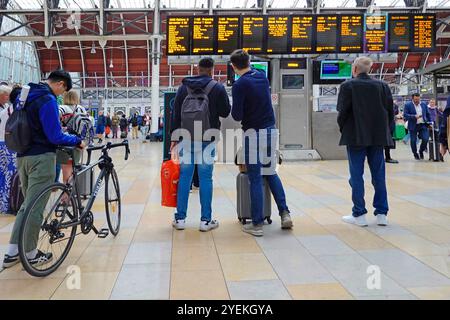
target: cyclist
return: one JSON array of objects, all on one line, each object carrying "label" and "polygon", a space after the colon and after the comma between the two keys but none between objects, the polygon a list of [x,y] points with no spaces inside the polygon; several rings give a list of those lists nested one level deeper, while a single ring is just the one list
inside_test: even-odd
[{"label": "cyclist", "polygon": [[[71,89],[72,85],[71,75],[62,70],[52,71],[46,81],[38,84],[30,83],[30,89],[25,108],[32,135],[31,147],[24,153],[18,155],[18,168],[23,192],[25,199],[16,217],[7,252],[4,258],[3,267],[8,268],[20,262],[18,250],[19,235],[25,211],[33,199],[41,190],[54,182],[55,178],[56,154],[55,155],[57,145],[85,147],[81,139],[76,136],[63,133],[59,119],[58,106],[56,97]],[[27,230],[31,233],[25,246],[27,258],[32,265],[39,266],[51,261],[52,257],[51,253],[41,251],[36,249],[44,209],[48,199],[42,199],[36,210],[31,213],[35,223]]]}]

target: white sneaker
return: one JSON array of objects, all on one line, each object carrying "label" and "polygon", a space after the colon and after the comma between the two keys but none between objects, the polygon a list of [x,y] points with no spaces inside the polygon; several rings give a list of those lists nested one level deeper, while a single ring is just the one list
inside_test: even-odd
[{"label": "white sneaker", "polygon": [[358,225],[359,226],[364,227],[368,226],[368,224],[366,220],[366,214],[363,215],[358,217],[354,217],[353,215],[345,216],[342,217],[342,220],[347,223],[352,224]]},{"label": "white sneaker", "polygon": [[386,226],[388,225],[387,216],[388,215],[383,214],[379,214],[375,217],[377,217],[377,225],[382,226]]},{"label": "white sneaker", "polygon": [[185,228],[186,220],[175,220],[172,222],[172,226],[177,230],[184,230]]},{"label": "white sneaker", "polygon": [[201,221],[200,224],[199,230],[203,232],[206,232],[215,229],[219,227],[219,222],[216,220],[212,220],[208,222],[206,221]]}]

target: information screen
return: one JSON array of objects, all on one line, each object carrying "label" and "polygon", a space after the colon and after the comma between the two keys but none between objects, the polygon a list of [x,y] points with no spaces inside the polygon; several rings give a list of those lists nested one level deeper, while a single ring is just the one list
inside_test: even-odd
[{"label": "information screen", "polygon": [[211,16],[193,16],[192,19],[192,54],[213,54],[215,51],[215,18]]},{"label": "information screen", "polygon": [[231,17],[231,16],[226,17],[218,16],[217,19],[217,54],[229,54],[240,47],[240,42],[239,44],[240,36],[239,38],[240,30],[240,16]]},{"label": "information screen", "polygon": [[292,16],[291,23],[291,53],[309,53],[313,52],[313,45],[314,25],[315,21],[314,16],[310,15],[306,15],[302,16]]},{"label": "information screen", "polygon": [[337,29],[338,15],[317,15],[316,30],[316,50],[318,53],[327,52],[337,52],[337,33],[338,27]]},{"label": "information screen", "polygon": [[364,28],[365,32],[364,43],[364,52],[369,53],[386,53],[388,48],[387,45],[387,14],[381,14],[366,14]]},{"label": "information screen", "polygon": [[242,48],[249,53],[264,53],[264,31],[266,30],[265,25],[265,16],[242,16]]},{"label": "information screen", "polygon": [[352,76],[352,66],[349,62],[338,60],[334,61],[328,60],[330,61],[322,61],[321,64],[320,75],[320,79],[325,80],[330,80],[337,79],[341,80],[350,79]]},{"label": "information screen", "polygon": [[190,55],[190,17],[168,17],[167,26],[167,53],[170,55]]},{"label": "information screen", "polygon": [[267,19],[267,53],[271,54],[284,53],[288,53],[289,18],[286,16],[269,16]]},{"label": "information screen", "polygon": [[340,52],[347,53],[358,53],[363,51],[363,15],[341,15],[340,18]]},{"label": "information screen", "polygon": [[434,14],[417,14],[413,16],[413,40],[412,44],[413,48],[413,51],[424,51],[426,52],[435,50],[436,19]]},{"label": "information screen", "polygon": [[389,14],[389,22],[388,26],[389,32],[389,52],[411,51],[411,32],[410,34],[411,26],[411,16],[407,14]]}]

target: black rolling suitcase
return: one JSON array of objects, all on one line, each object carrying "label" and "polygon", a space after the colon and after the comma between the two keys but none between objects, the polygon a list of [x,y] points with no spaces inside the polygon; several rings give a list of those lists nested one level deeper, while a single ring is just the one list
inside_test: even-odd
[{"label": "black rolling suitcase", "polygon": [[429,160],[432,161],[441,161],[440,148],[438,139],[439,135],[439,132],[437,128],[436,129],[434,123],[431,123],[430,134],[429,147],[428,145],[429,153]]},{"label": "black rolling suitcase", "polygon": [[[237,177],[237,213],[239,221],[243,224],[246,224],[248,219],[251,223],[250,185],[249,179],[247,174],[240,172]],[[267,180],[263,177],[263,188],[264,196],[263,194],[264,202],[263,207],[264,213],[264,217],[270,225],[272,223],[271,216],[271,192]]]}]

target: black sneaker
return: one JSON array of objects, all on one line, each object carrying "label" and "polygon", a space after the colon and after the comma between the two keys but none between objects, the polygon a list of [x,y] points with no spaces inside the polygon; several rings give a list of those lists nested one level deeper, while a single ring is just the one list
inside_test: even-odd
[{"label": "black sneaker", "polygon": [[3,262],[3,268],[9,268],[20,262],[19,254],[12,256],[7,255],[9,254],[5,254]]},{"label": "black sneaker", "polygon": [[29,263],[35,267],[43,265],[49,262],[53,259],[53,257],[52,253],[43,253],[42,251],[38,250],[38,252],[34,258],[32,259],[28,259]]},{"label": "black sneaker", "polygon": [[416,160],[420,160],[419,155],[418,154],[414,154],[415,161]]},{"label": "black sneaker", "polygon": [[422,161],[424,159],[424,155],[422,150],[420,153],[419,151],[419,156]]}]

